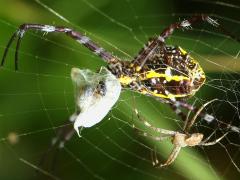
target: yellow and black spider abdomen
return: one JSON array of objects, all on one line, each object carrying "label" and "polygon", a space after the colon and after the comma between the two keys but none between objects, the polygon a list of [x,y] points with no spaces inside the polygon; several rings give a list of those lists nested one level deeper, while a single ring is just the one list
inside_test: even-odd
[{"label": "yellow and black spider abdomen", "polygon": [[205,80],[205,75],[203,71],[198,62],[193,59],[189,54],[180,47],[166,46],[165,49],[161,48],[157,48],[154,52],[148,59],[145,64],[141,69],[137,65],[131,64],[127,67],[128,73],[124,73],[120,76],[119,80],[123,86],[130,86],[133,90],[137,90],[141,93],[149,95],[166,99],[183,98],[191,96],[202,86]]}]

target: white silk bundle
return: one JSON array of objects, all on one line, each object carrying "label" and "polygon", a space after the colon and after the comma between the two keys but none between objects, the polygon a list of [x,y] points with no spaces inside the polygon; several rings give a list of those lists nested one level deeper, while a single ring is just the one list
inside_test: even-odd
[{"label": "white silk bundle", "polygon": [[118,99],[120,95],[121,91],[121,85],[117,78],[109,71],[104,67],[102,67],[98,74],[86,69],[82,70],[77,68],[73,68],[71,72],[71,76],[75,89],[76,113],[70,118],[74,123],[74,128],[80,137],[79,127],[83,127],[86,128],[91,127],[103,120],[104,118],[112,108]]}]

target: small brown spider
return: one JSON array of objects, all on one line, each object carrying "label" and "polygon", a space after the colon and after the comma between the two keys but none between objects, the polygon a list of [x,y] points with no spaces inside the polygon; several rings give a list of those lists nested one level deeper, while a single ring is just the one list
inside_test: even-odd
[{"label": "small brown spider", "polygon": [[204,140],[203,141],[204,135],[201,133],[189,133],[190,130],[192,126],[195,122],[197,117],[206,106],[214,101],[218,99],[214,99],[210,101],[201,106],[194,116],[191,120],[186,120],[183,128],[183,132],[173,131],[155,127],[152,125],[147,121],[140,116],[136,108],[135,112],[139,120],[147,127],[156,132],[160,134],[159,136],[153,136],[145,132],[144,132],[138,128],[134,127],[137,131],[140,131],[143,136],[149,137],[154,140],[159,141],[161,141],[168,138],[171,138],[171,141],[174,146],[173,149],[168,157],[167,161],[164,163],[159,164],[156,154],[155,155],[152,160],[153,160],[153,165],[156,167],[161,167],[168,166],[174,162],[178,155],[181,149],[181,148],[185,147],[204,146],[208,146],[217,144],[220,141],[229,133],[227,132],[217,139],[213,141],[209,142],[207,142],[210,138],[210,136]]}]

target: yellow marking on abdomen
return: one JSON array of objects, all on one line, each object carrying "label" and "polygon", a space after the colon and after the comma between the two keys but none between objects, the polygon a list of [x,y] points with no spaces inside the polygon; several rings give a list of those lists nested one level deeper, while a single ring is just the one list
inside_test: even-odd
[{"label": "yellow marking on abdomen", "polygon": [[179,46],[180,52],[184,55],[188,54],[187,53],[186,51]]},{"label": "yellow marking on abdomen", "polygon": [[189,80],[190,80],[190,78],[183,76],[179,75],[181,76],[175,75],[172,76],[170,75],[159,73],[154,72],[156,71],[148,71],[145,76],[145,77],[140,80],[142,80],[151,79],[149,78],[163,77],[168,81],[172,81],[172,80],[176,81]]},{"label": "yellow marking on abdomen", "polygon": [[148,94],[155,97],[158,97],[166,99],[181,98],[189,96],[191,96],[196,92],[192,91],[191,93],[187,94],[171,94],[171,93],[167,95],[163,94],[154,93],[154,92],[146,90],[141,91],[139,92],[143,94]]}]

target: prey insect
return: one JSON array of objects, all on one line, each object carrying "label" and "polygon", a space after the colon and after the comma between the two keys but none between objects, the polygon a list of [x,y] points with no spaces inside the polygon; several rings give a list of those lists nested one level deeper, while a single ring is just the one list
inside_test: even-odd
[{"label": "prey insect", "polygon": [[[167,45],[165,42],[167,38],[171,36],[175,29],[184,29],[188,30],[193,24],[201,22],[206,22],[215,27],[219,27],[219,24],[209,16],[201,14],[192,17],[192,18],[171,24],[169,27],[165,28],[161,34],[151,39],[138,54],[135,58],[129,61],[124,61],[119,58],[98,45],[89,38],[81,33],[67,27],[38,24],[22,24],[19,28],[12,36],[7,45],[2,58],[1,65],[2,67],[4,65],[9,48],[15,39],[17,40],[15,55],[15,70],[18,70],[18,54],[22,38],[27,31],[32,30],[37,30],[48,33],[52,32],[64,34],[80,43],[107,63],[107,70],[112,73],[120,83],[122,87],[127,88],[145,95],[153,97],[164,103],[169,104],[178,115],[185,121],[187,116],[179,109],[184,108],[189,110],[198,112],[196,108],[185,101],[188,98],[194,95],[204,83],[206,79],[205,73],[200,65],[190,54],[180,47],[178,46]],[[186,139],[188,130],[185,134],[170,134],[173,138],[173,142],[177,142],[176,139]],[[210,122],[214,119],[214,116],[203,114],[199,112],[198,114],[207,121]],[[200,145],[203,135],[201,134],[192,134],[200,139],[193,145]],[[173,158],[164,165],[169,165],[175,158],[179,150],[172,154]],[[184,141],[185,144],[181,144],[176,147],[191,146]],[[106,109],[110,110],[114,103]],[[74,122],[77,118],[77,116],[73,116]],[[64,137],[63,139],[61,144],[64,144]],[[101,97],[104,98],[104,92]],[[97,124],[96,122],[91,125]]]}]

